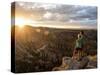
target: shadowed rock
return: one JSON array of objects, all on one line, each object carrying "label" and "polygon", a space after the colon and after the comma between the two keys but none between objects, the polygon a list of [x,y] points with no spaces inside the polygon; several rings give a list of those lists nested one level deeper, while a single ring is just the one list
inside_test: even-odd
[{"label": "shadowed rock", "polygon": [[61,66],[53,68],[53,70],[69,70],[82,69],[86,68],[87,64],[88,66],[89,59],[87,57],[83,57],[80,61],[75,60],[69,57],[64,57],[62,58],[62,62]]}]

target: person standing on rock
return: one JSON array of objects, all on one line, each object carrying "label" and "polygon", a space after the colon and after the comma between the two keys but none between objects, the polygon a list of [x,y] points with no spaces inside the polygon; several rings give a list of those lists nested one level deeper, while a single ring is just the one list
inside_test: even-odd
[{"label": "person standing on rock", "polygon": [[78,37],[75,43],[75,49],[74,49],[72,58],[75,59],[80,60],[82,56],[83,58],[84,54],[84,47],[85,41],[84,32],[82,30],[78,35]]}]

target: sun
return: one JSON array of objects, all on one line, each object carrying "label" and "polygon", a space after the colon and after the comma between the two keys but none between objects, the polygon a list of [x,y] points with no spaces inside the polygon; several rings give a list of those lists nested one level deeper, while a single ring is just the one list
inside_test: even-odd
[{"label": "sun", "polygon": [[22,26],[26,25],[26,19],[19,17],[17,18],[15,18],[15,25],[19,26],[20,27],[24,27]]},{"label": "sun", "polygon": [[37,23],[35,20],[31,19],[28,18],[28,19],[21,17],[16,17],[15,20],[15,25],[20,26],[18,27],[22,28],[26,25],[36,26],[36,22]]}]

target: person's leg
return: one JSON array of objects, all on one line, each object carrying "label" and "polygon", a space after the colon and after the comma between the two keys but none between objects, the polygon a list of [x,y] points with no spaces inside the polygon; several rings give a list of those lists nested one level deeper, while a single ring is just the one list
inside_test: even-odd
[{"label": "person's leg", "polygon": [[76,59],[77,55],[77,51],[76,48],[73,52],[73,54],[72,59]]},{"label": "person's leg", "polygon": [[81,48],[79,48],[78,53],[78,60],[80,60],[82,55],[82,51]]},{"label": "person's leg", "polygon": [[83,59],[81,58],[84,57],[84,51],[80,48],[79,52],[80,50],[79,54],[80,52],[79,56],[79,60]]},{"label": "person's leg", "polygon": [[77,60],[79,60],[80,56],[80,51],[78,50],[77,56]]},{"label": "person's leg", "polygon": [[75,49],[73,52],[72,59],[74,59],[75,53]]}]

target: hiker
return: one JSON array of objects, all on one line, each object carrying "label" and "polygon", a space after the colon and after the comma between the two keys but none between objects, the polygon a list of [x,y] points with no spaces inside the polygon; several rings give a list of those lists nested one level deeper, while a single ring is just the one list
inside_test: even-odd
[{"label": "hiker", "polygon": [[85,40],[84,33],[82,30],[78,35],[78,37],[75,43],[75,49],[74,49],[72,58],[75,59],[80,60],[84,55],[84,44]]}]

